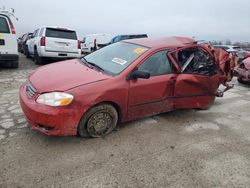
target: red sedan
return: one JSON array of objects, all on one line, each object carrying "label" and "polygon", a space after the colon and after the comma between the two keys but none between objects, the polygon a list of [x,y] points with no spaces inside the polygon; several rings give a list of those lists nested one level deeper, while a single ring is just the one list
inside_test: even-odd
[{"label": "red sedan", "polygon": [[245,59],[238,65],[237,69],[238,75],[238,81],[241,83],[250,83],[250,57],[249,57]]},{"label": "red sedan", "polygon": [[218,92],[217,90],[220,84],[224,84],[231,79],[230,56],[228,53],[220,49],[215,49],[209,45],[202,44],[198,44],[192,39],[180,37],[171,37],[173,38],[150,39],[149,38],[128,40],[110,45],[84,57],[81,59],[69,60],[41,67],[34,72],[28,77],[28,81],[20,87],[20,103],[27,120],[32,128],[49,135],[75,135],[97,137],[103,136],[111,132],[116,126],[118,122],[123,122],[128,121],[178,109],[185,109],[196,108],[200,109],[207,108],[214,100],[216,96],[221,96],[223,92]]}]

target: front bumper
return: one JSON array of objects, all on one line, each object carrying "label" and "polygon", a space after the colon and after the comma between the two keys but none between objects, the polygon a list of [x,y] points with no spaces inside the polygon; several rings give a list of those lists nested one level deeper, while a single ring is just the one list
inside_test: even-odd
[{"label": "front bumper", "polygon": [[14,61],[18,61],[19,60],[19,56],[16,54],[1,54],[0,52],[0,62]]},{"label": "front bumper", "polygon": [[49,51],[47,50],[43,47],[42,47],[38,49],[39,56],[42,57],[52,58],[63,59],[69,59],[80,58],[81,56],[81,49],[78,49],[77,52],[73,52],[61,51]]},{"label": "front bumper", "polygon": [[26,85],[24,84],[20,87],[19,96],[20,104],[26,118],[31,128],[31,129],[36,130],[45,134],[50,135],[61,135],[59,136],[76,135],[77,133],[77,127],[81,117],[82,116],[77,109],[78,108],[73,108],[70,103],[70,105],[66,107],[52,107],[40,104],[39,104],[35,101],[36,97],[31,97],[33,98],[28,97],[26,93]]}]

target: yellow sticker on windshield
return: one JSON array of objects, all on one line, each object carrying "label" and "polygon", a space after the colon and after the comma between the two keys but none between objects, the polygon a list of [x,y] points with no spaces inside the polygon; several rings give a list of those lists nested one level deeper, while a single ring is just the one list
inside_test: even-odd
[{"label": "yellow sticker on windshield", "polygon": [[146,50],[143,48],[137,48],[133,50],[133,53],[138,54],[140,54],[144,52]]},{"label": "yellow sticker on windshield", "polygon": [[0,33],[0,39],[3,39],[3,35],[4,34]]}]

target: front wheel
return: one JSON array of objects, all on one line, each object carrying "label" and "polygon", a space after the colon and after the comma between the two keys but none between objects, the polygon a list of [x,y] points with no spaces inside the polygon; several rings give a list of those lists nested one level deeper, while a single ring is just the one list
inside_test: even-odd
[{"label": "front wheel", "polygon": [[238,80],[239,83],[244,84],[245,82],[241,79],[243,78],[239,76],[237,80]]},{"label": "front wheel", "polygon": [[40,57],[36,49],[34,51],[34,61],[36,65],[42,65],[43,64],[42,57]]},{"label": "front wheel", "polygon": [[102,137],[108,134],[116,127],[118,120],[118,114],[116,110],[112,105],[108,104],[100,104],[90,109],[82,118],[78,127],[78,134],[83,137],[88,137],[88,136],[96,138],[98,137]]},{"label": "front wheel", "polygon": [[26,58],[30,58],[30,55],[27,44],[25,47],[25,53],[24,53],[26,57]]}]

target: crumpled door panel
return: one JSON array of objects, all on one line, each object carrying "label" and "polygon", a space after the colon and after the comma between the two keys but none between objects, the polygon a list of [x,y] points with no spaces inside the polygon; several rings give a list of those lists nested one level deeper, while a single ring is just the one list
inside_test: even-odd
[{"label": "crumpled door panel", "polygon": [[219,49],[214,49],[215,58],[217,63],[218,63],[220,69],[221,77],[220,82],[223,84],[232,80],[233,76],[233,72],[234,68],[238,63],[239,59],[236,54],[226,52],[224,49],[217,48]]},{"label": "crumpled door panel", "polygon": [[[188,47],[180,48],[170,52],[167,54],[176,67],[177,72],[178,71],[179,75],[176,82],[175,91],[175,97],[188,97],[193,95],[200,96],[212,96],[210,98],[212,101],[214,96],[223,96],[223,93],[233,87],[229,85],[228,86],[227,82],[231,81],[233,77],[233,72],[234,68],[238,61],[238,58],[236,54],[231,54],[222,49],[216,49],[209,45],[204,44],[202,45],[191,45]],[[181,69],[180,64],[181,64],[178,60],[178,53],[183,50],[192,48],[197,48],[202,49],[208,53],[209,53],[214,63],[218,68],[213,74],[203,75],[199,75],[192,70],[190,74],[185,74]],[[218,90],[220,84],[224,84],[225,88],[222,92]]]},{"label": "crumpled door panel", "polygon": [[212,77],[200,75],[188,74],[180,74],[177,78],[175,88],[175,95],[174,93],[175,98],[174,100],[175,108],[179,109],[188,108],[205,108],[210,105],[210,104],[214,99],[216,95],[216,92],[218,88],[218,77],[219,76],[215,75]]}]

